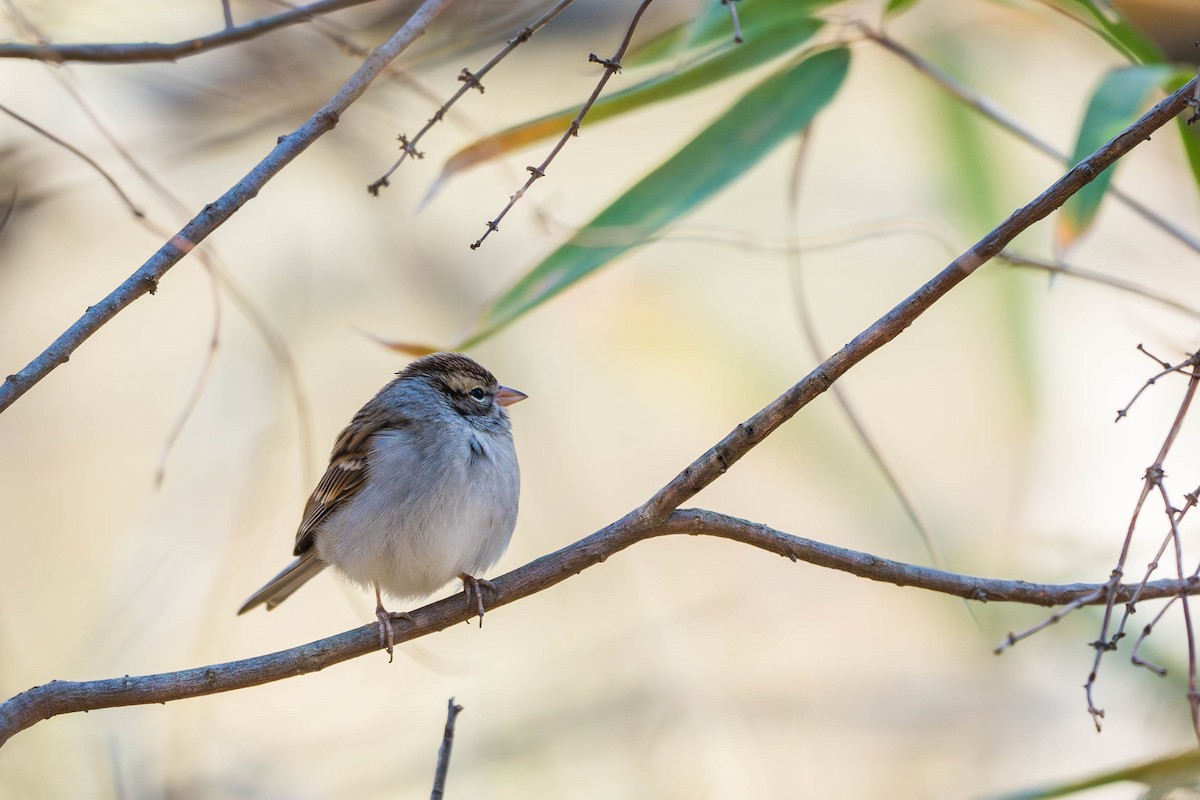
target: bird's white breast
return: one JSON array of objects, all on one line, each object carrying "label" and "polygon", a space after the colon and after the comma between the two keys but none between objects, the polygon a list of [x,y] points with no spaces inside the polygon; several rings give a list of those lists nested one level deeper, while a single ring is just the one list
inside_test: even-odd
[{"label": "bird's white breast", "polygon": [[519,491],[519,472],[510,432],[479,430],[459,418],[438,421],[435,437],[427,427],[419,444],[413,426],[381,432],[372,438],[367,481],[354,502],[330,515],[315,538],[319,556],[356,582],[368,585],[377,581],[386,593],[400,599],[427,596],[462,573],[476,576],[497,562],[507,547],[515,525]]}]

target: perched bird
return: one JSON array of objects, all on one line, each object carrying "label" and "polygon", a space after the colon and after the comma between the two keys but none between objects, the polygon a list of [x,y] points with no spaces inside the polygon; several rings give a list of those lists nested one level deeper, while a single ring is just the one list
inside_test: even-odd
[{"label": "perched bird", "polygon": [[394,642],[392,619],[409,615],[384,609],[381,591],[399,600],[428,596],[456,577],[462,579],[468,600],[483,618],[482,583],[476,576],[497,562],[509,544],[517,516],[520,476],[506,407],[528,396],[499,384],[492,373],[466,355],[439,352],[413,361],[361,408],[336,441],[327,470],[307,502],[297,534],[293,562],[246,601],[239,614],[264,603],[270,611],[329,564],[356,583],[374,586],[382,642],[391,656]]}]

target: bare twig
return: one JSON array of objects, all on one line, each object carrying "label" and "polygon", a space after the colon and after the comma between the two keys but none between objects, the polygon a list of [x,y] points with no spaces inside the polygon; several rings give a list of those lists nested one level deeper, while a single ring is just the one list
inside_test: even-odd
[{"label": "bare twig", "polygon": [[[551,587],[641,541],[667,535],[708,535],[743,543],[788,558],[899,586],[911,586],[980,602],[1010,602],[1049,606],[1067,603],[1097,591],[1097,584],[1050,585],[973,577],[895,561],[783,533],[762,525],[697,508],[672,512],[656,527],[645,527],[627,517],[556,552],[549,554],[492,581],[495,590],[489,593],[489,612]],[[82,682],[54,681],[31,689],[0,704],[0,743],[42,720],[62,714],[106,708],[161,703],[240,689],[313,672],[381,649],[377,622],[288,650],[244,660],[168,673]],[[396,625],[395,643],[413,640],[461,623],[474,615],[461,593],[412,611],[412,624]],[[1200,592],[1200,581],[1161,580],[1150,584],[1143,595],[1148,599]],[[1117,597],[1128,596],[1134,587],[1120,586],[1114,591]]]},{"label": "bare twig", "polygon": [[442,742],[439,748],[434,780],[431,796],[431,800],[442,800],[444,792],[453,742],[455,726],[458,714],[463,710],[463,706],[455,704],[453,696],[448,700],[448,709]]},{"label": "bare twig", "polygon": [[[1142,643],[1150,636],[1154,628],[1167,612],[1178,598],[1173,597],[1159,609],[1158,613],[1154,617],[1142,630],[1131,651],[1131,663],[1136,666],[1140,666],[1150,670],[1160,677],[1164,677],[1168,674],[1168,670],[1162,666],[1141,658],[1139,653]],[[1138,590],[1135,590],[1135,595],[1139,594]],[[1133,602],[1132,597],[1129,603]]]},{"label": "bare twig", "polygon": [[381,189],[390,185],[389,178],[410,155],[416,158],[423,158],[424,154],[416,150],[416,146],[426,133],[444,118],[449,109],[464,95],[471,89],[476,89],[481,93],[485,92],[481,80],[501,61],[520,45],[524,43],[561,13],[561,12],[575,0],[562,0],[540,17],[519,31],[507,41],[506,45],[474,73],[464,68],[459,76],[459,81],[463,84],[433,115],[411,139],[402,133],[398,138],[401,143],[401,155],[381,177],[368,186],[368,192],[377,197]]},{"label": "bare twig", "polygon": [[318,0],[302,7],[258,19],[241,26],[227,26],[223,30],[196,38],[170,43],[144,42],[140,43],[68,44],[0,42],[0,58],[12,58],[55,62],[79,61],[97,63],[137,63],[161,61],[173,61],[217,48],[253,39],[270,31],[308,21],[315,16],[371,2],[375,0]]},{"label": "bare twig", "polygon": [[568,126],[567,130],[540,165],[527,167],[530,176],[519,190],[510,197],[508,202],[498,215],[487,223],[484,234],[469,246],[472,250],[478,249],[491,233],[498,230],[499,223],[523,196],[536,180],[546,175],[546,171],[553,160],[564,147],[571,137],[577,136],[584,118],[599,97],[610,78],[621,69],[621,61],[631,42],[635,30],[643,14],[653,0],[642,0],[635,12],[620,45],[611,58],[606,59],[597,56],[593,53],[589,55],[589,63],[599,63],[604,69],[595,89]]},{"label": "bare twig", "polygon": [[1072,601],[1036,625],[1019,633],[1009,633],[1001,644],[994,648],[994,654],[1000,655],[1020,642],[1057,623],[1074,611],[1085,606],[1098,602],[1105,595],[1105,591],[1103,587]]},{"label": "bare twig", "polygon": [[226,31],[235,28],[229,0],[221,0],[224,21]]},{"label": "bare twig", "polygon": [[336,125],[341,114],[364,93],[370,84],[390,62],[422,34],[437,14],[450,4],[451,0],[426,0],[391,38],[372,53],[330,100],[293,133],[281,137],[272,152],[226,193],[206,207],[144,264],[104,299],[92,306],[45,351],[19,372],[9,376],[0,387],[0,412],[5,409],[70,356],[84,341],[118,313],[144,294],[154,292],[162,276],[209,235],[254,197],[268,181],[320,137]]},{"label": "bare twig", "polygon": [[1115,421],[1125,418],[1132,407],[1145,391],[1156,384],[1159,380],[1167,375],[1179,372],[1190,366],[1187,362],[1174,366],[1160,360],[1145,350],[1143,346],[1139,343],[1138,350],[1154,360],[1162,367],[1161,371],[1144,382],[1126,405],[1117,411]]}]

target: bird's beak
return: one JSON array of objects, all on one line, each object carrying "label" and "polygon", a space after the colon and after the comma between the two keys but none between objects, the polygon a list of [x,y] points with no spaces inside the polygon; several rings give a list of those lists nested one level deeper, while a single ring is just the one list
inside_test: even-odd
[{"label": "bird's beak", "polygon": [[516,403],[528,397],[528,395],[516,390],[504,386],[500,386],[495,395],[495,402],[502,406],[508,406]]}]

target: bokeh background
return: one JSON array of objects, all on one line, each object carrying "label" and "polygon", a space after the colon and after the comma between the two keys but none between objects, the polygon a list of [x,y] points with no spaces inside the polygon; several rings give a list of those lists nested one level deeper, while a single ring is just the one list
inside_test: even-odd
[{"label": "bokeh background", "polygon": [[[261,655],[370,622],[373,598],[324,574],[274,612],[234,616],[243,599],[287,562],[300,510],[341,425],[405,360],[371,337],[447,345],[498,295],[610,199],[680,146],[765,71],[582,132],[480,251],[468,249],[545,148],[465,174],[421,206],[446,157],[481,133],[585,99],[597,76],[586,54],[611,52],[635,3],[580,0],[456,108],[377,200],[363,190],[396,156],[395,135],[422,125],[442,99],[463,66],[481,64],[530,7],[463,1],[400,66],[410,77],[385,79],[203,246],[253,314],[190,257],[0,417],[0,696],[48,681],[160,672]],[[1097,696],[1109,716],[1096,736],[1080,688],[1089,670],[1099,614],[1082,611],[997,659],[994,644],[1046,616],[1042,609],[964,602],[800,565],[727,541],[676,538],[646,542],[552,589],[441,634],[319,673],[201,700],[57,717],[16,736],[0,753],[0,798],[407,798],[427,795],[449,696],[462,703],[447,796],[502,798],[982,797],[1075,778],[1195,748],[1185,697],[1186,647],[1177,612],[1164,622],[1147,653],[1172,669],[1166,680],[1128,666],[1127,648],[1104,663]],[[813,366],[800,321],[809,313],[825,348],[841,345],[1061,173],[1061,167],[957,105],[928,80],[875,45],[859,43],[846,87],[814,128],[802,176],[801,267],[783,258],[793,141],[680,224],[471,351],[506,383],[531,395],[513,414],[524,485],[518,532],[497,574],[565,545],[622,515]],[[1118,426],[1112,418],[1156,368],[1135,346],[1172,361],[1197,348],[1196,320],[1123,291],[991,263],[841,383],[955,572],[1047,582],[1102,581],[1112,568],[1139,489],[1182,395],[1183,380],[1161,380]],[[9,59],[0,65],[0,100],[103,163],[154,221],[173,231],[236,181],[331,94],[359,62],[324,35],[329,26],[366,47],[384,40],[404,9],[379,3],[172,64],[55,67]],[[0,117],[0,191],[19,189],[19,207],[0,239],[0,371],[16,371],[160,246],[87,165],[7,117]],[[890,34],[983,93],[1068,152],[1092,88],[1121,59],[1086,27],[1038,2],[927,0],[889,25]],[[694,501],[818,540],[927,565],[932,557],[832,398],[823,396]],[[13,1],[53,41],[173,41],[221,27],[218,2]],[[1200,306],[1199,257],[1111,201],[1070,260]],[[1127,158],[1117,183],[1171,220],[1196,232],[1197,195],[1176,137],[1165,132]],[[1179,497],[1200,482],[1195,425],[1186,426],[1167,468]],[[123,161],[72,91],[188,210],[181,215]],[[700,2],[658,0],[644,21],[646,35],[694,15]],[[833,6],[832,20],[879,22],[878,2]],[[1021,253],[1049,255],[1053,228],[1043,223],[1018,240]],[[1129,562],[1138,574],[1163,532],[1147,524]],[[1166,10],[1170,30],[1200,29],[1190,2]],[[279,9],[270,3],[234,3],[239,21]],[[201,379],[201,396],[171,448],[166,447]],[[11,13],[0,13],[0,37],[25,37]],[[1086,796],[1136,797],[1140,789],[1125,783]],[[216,359],[205,365],[218,316]]]}]

